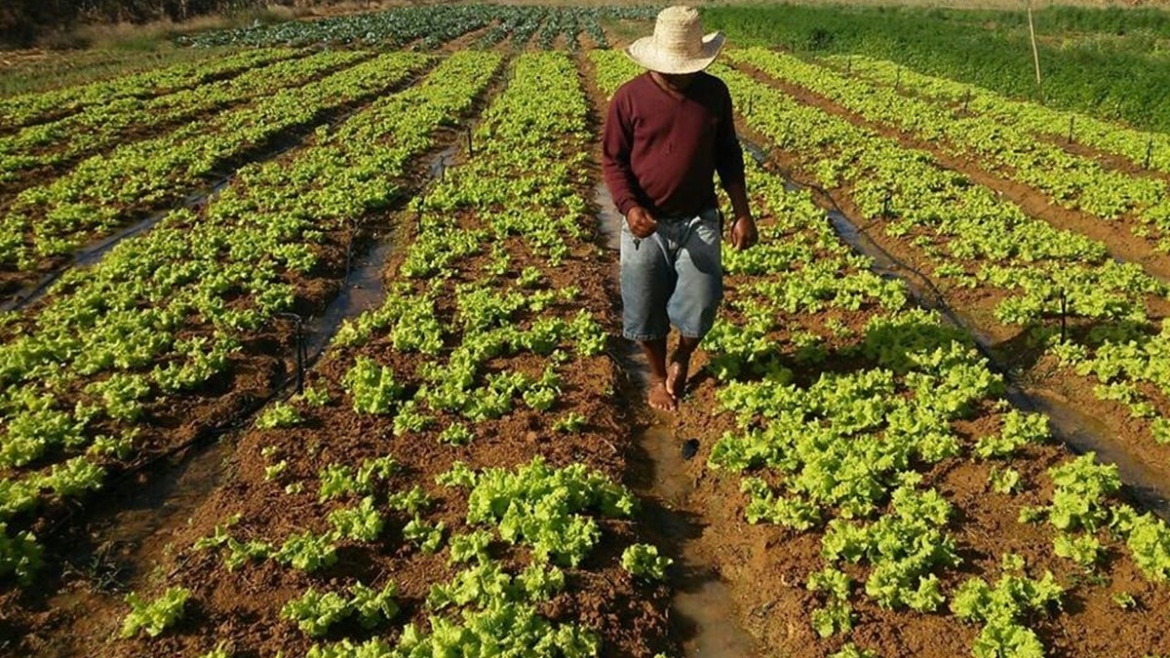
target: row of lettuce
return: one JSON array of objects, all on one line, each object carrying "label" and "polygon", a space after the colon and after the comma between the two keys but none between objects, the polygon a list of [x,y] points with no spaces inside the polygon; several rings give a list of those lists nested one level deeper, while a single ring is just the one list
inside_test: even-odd
[{"label": "row of lettuce", "polygon": [[[753,103],[750,125],[796,159],[796,166],[810,179],[827,189],[844,189],[845,197],[857,207],[859,220],[883,222],[886,237],[914,253],[930,276],[954,291],[973,291],[989,306],[987,315],[1002,326],[1024,331],[1077,375],[1091,377],[1097,398],[1121,403],[1134,418],[1143,419],[1144,432],[1160,444],[1170,440],[1170,425],[1156,403],[1170,388],[1163,354],[1167,339],[1159,315],[1168,286],[1135,263],[1123,263],[1111,257],[1107,245],[1026,214],[1019,206],[941,166],[931,153],[904,147],[896,140],[800,102],[742,72],[727,70],[728,82]],[[821,69],[779,53],[751,49],[733,54],[734,59],[780,79],[806,84]],[[825,86],[844,79],[825,68]],[[1073,327],[1063,332],[1061,320]]]},{"label": "row of lettuce", "polygon": [[538,47],[549,48],[560,38],[570,48],[575,48],[583,34],[598,47],[609,47],[600,21],[620,19],[651,19],[656,14],[657,8],[634,7],[555,7],[470,4],[454,6],[393,7],[382,11],[310,21],[297,21],[210,32],[181,38],[180,42],[200,46],[246,46],[301,45],[317,43],[380,45],[432,49],[468,33],[480,32],[471,46],[489,47],[509,39],[514,46],[523,47],[535,36]]},{"label": "row of lettuce", "polygon": [[[488,655],[585,657],[616,654],[601,638],[620,629],[599,627],[582,595],[617,579],[600,613],[620,612],[623,600],[652,595],[670,562],[629,530],[638,499],[613,479],[622,469],[603,448],[615,394],[590,366],[614,369],[604,353],[608,335],[593,314],[608,311],[605,294],[551,284],[554,279],[603,284],[608,273],[594,247],[592,220],[583,197],[590,144],[589,109],[572,59],[553,53],[520,55],[509,67],[509,81],[477,121],[471,156],[429,187],[401,217],[404,250],[387,273],[387,300],[343,325],[304,394],[270,407],[239,446],[265,465],[243,473],[222,513],[230,516],[177,557],[170,588],[154,599],[131,598],[123,635],[165,634],[154,646],[220,658],[268,649],[317,658]],[[258,577],[277,582],[279,603],[242,615],[211,600],[224,581],[244,583]],[[200,601],[204,623],[198,628],[175,629],[184,609],[177,601]],[[148,606],[173,610],[166,623],[144,628]],[[662,628],[643,627],[640,649],[665,642]],[[307,519],[301,532],[287,532],[292,519]],[[619,543],[621,552],[596,550],[602,542]],[[254,644],[264,634],[273,637],[264,648]],[[530,429],[531,439],[515,433],[518,426]]]},{"label": "row of lettuce", "polygon": [[[1059,615],[1063,600],[1108,596],[1133,603],[1130,592],[1112,592],[1108,577],[1121,571],[1105,555],[1119,547],[1151,582],[1163,583],[1170,574],[1170,531],[1162,521],[1121,501],[1117,468],[1097,462],[1093,454],[1063,458],[1045,473],[1036,447],[1050,440],[1047,419],[1014,409],[1003,399],[1004,385],[965,335],[935,314],[908,307],[906,287],[873,274],[867,260],[849,252],[807,193],[786,191],[784,179],[752,168],[748,185],[773,221],[764,224],[762,246],[724,259],[736,292],[726,321],[717,324],[707,342],[721,413],[734,415],[738,428],[722,437],[710,452],[709,466],[738,475],[749,522],[774,524],[820,537],[822,567],[803,575],[819,604],[805,621],[837,656],[876,656],[848,640],[875,618],[871,609],[950,613],[979,629],[970,650],[977,657],[1043,655],[1042,618]],[[847,187],[860,205],[877,215],[885,203],[906,223],[937,218],[929,227],[949,231],[954,250],[1006,249],[994,258],[1000,267],[1025,266],[1029,250],[1050,259],[1070,258],[1058,267],[1106,268],[1102,247],[1031,220],[984,190],[955,181],[923,156],[793,100],[742,73],[717,68],[741,108],[752,107],[744,121],[830,188]],[[1042,564],[1027,564],[1020,554],[1002,551],[1002,538],[981,538],[969,498],[950,499],[938,465],[973,463],[987,479],[987,490],[1019,513],[1021,523],[1042,524],[1042,543],[1026,548]],[[609,92],[638,71],[619,52],[591,52],[601,88]],[[966,542],[990,541],[991,559],[965,565]],[[1003,227],[1012,240],[991,240],[971,234],[975,227]],[[997,430],[967,439],[958,425],[974,421]],[[1083,568],[1097,577],[1078,577]]]},{"label": "row of lettuce", "polygon": [[0,217],[0,264],[25,269],[41,266],[47,258],[68,254],[87,241],[139,217],[147,210],[172,205],[201,184],[206,185],[217,170],[261,148],[270,146],[294,129],[310,127],[338,111],[374,97],[402,83],[431,62],[425,55],[391,54],[372,58],[363,53],[336,53],[301,61],[303,66],[321,71],[348,64],[354,65],[307,84],[280,89],[260,102],[218,114],[207,121],[194,121],[156,138],[123,144],[112,151],[90,157],[64,175],[45,184],[23,190]]},{"label": "row of lettuce", "polygon": [[355,60],[321,54],[301,61],[297,58],[309,53],[287,50],[272,52],[273,61],[256,61],[249,70],[224,79],[148,98],[129,97],[89,106],[69,116],[23,128],[11,134],[0,137],[0,181],[7,183],[6,190],[19,189],[29,186],[32,171],[38,172],[37,181],[44,183],[45,171],[54,171],[82,157],[115,147],[139,134],[151,134],[221,110],[236,104],[250,102],[275,93],[289,86],[299,86],[344,64],[352,64]]},{"label": "row of lettuce", "polygon": [[851,57],[838,56],[825,60],[839,70],[844,69],[847,74],[860,76],[866,80],[948,104],[954,109],[994,119],[1013,131],[1027,131],[1053,139],[1084,145],[1123,159],[1133,166],[1152,171],[1170,173],[1170,135],[1132,128],[1082,113],[1057,109],[1031,102],[1010,99],[979,86],[921,73],[888,61],[857,56]]},{"label": "row of lettuce", "polygon": [[226,56],[221,56],[149,70],[129,75],[43,92],[32,92],[4,99],[0,104],[0,125],[6,131],[54,120],[94,107],[126,99],[148,99],[155,96],[194,88],[221,78],[241,73],[255,66],[267,64],[283,56],[279,51],[268,49],[254,49]]},{"label": "row of lettuce", "polygon": [[[179,210],[168,214],[151,232],[122,242],[95,267],[67,273],[34,312],[6,316],[0,353],[0,412],[4,429],[0,440],[0,577],[30,582],[40,562],[41,549],[31,531],[46,510],[101,488],[109,472],[167,447],[167,434],[155,423],[165,423],[168,410],[198,407],[201,389],[209,380],[222,380],[251,355],[243,346],[248,337],[271,327],[307,293],[313,279],[328,279],[344,266],[345,248],[354,220],[398,201],[412,160],[436,146],[436,131],[468,110],[499,64],[499,57],[464,54],[446,59],[434,74],[402,92],[387,94],[332,129],[321,127],[308,144],[282,159],[245,167],[225,190],[199,211]],[[390,54],[379,58],[366,70],[327,82],[334,98],[353,98],[388,89],[426,62],[420,55]]]},{"label": "row of lettuce", "polygon": [[[895,87],[874,84],[865,79],[842,75],[822,65],[806,63],[796,57],[753,48],[735,54],[735,61],[760,65],[773,75],[812,91],[878,125],[895,127],[949,154],[971,158],[982,168],[1041,191],[1055,204],[1080,211],[1103,222],[1130,215],[1156,238],[1170,226],[1170,199],[1166,199],[1167,181],[1157,178],[1129,174],[1106,167],[1091,158],[1074,154],[1049,140],[1040,139],[1026,126],[1007,116],[982,113],[957,114],[950,108],[902,92],[895,72]],[[1099,130],[1102,122],[1083,122],[1082,131]],[[1153,135],[1148,143],[1152,156]],[[1065,121],[1064,129],[1076,128]],[[1158,146],[1165,148],[1165,137]]]}]

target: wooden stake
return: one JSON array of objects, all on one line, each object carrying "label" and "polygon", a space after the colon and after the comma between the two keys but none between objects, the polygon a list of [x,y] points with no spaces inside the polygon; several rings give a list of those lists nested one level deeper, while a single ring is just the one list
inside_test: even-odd
[{"label": "wooden stake", "polygon": [[1068,143],[1072,144],[1074,140],[1075,115],[1070,115],[1069,120]]},{"label": "wooden stake", "polygon": [[1031,0],[1027,1],[1027,14],[1034,62],[1035,72],[1040,103],[1044,105],[1044,97],[1040,64],[1038,53],[1038,48],[1035,33]]},{"label": "wooden stake", "polygon": [[1153,137],[1150,137],[1148,141],[1144,168],[1149,170],[1151,162],[1153,146]]}]

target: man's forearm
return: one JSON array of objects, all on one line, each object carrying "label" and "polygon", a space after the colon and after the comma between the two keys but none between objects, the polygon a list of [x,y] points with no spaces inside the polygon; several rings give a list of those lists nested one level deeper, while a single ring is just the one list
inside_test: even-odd
[{"label": "man's forearm", "polygon": [[746,185],[740,181],[736,181],[726,186],[726,190],[731,201],[735,219],[742,219],[740,218],[752,219],[750,208],[746,191]]},{"label": "man's forearm", "polygon": [[636,183],[632,182],[632,177],[628,172],[618,165],[604,168],[604,180],[616,206],[622,215],[626,215],[632,207],[640,205],[635,190]]}]

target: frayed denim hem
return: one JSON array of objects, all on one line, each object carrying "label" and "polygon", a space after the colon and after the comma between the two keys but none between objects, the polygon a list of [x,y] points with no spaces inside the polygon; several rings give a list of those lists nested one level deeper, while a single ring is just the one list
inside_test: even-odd
[{"label": "frayed denim hem", "polygon": [[637,342],[646,342],[658,340],[663,340],[667,338],[667,335],[645,335],[623,332],[623,337],[629,340]]}]

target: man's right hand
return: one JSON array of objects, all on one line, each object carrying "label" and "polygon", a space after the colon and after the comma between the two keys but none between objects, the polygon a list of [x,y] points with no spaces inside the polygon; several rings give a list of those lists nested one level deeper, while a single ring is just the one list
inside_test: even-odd
[{"label": "man's right hand", "polygon": [[656,231],[657,223],[648,210],[640,206],[633,206],[625,217],[632,234],[639,239],[644,239],[649,237]]}]

